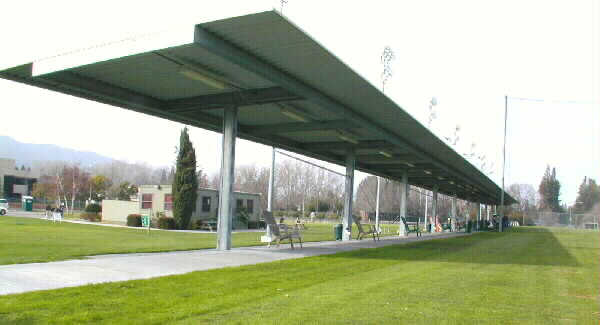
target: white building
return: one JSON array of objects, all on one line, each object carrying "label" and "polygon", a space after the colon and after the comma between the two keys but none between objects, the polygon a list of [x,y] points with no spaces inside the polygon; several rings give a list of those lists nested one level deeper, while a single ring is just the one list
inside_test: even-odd
[{"label": "white building", "polygon": [[[103,208],[102,219],[105,221],[111,221],[121,223],[126,223],[127,215],[132,214],[150,215],[155,216],[161,213],[169,217],[173,217],[172,210],[173,201],[172,192],[172,185],[141,185],[138,189],[138,201],[128,201],[104,200],[102,204]],[[248,216],[248,221],[258,221],[262,212],[260,204],[260,194],[240,192],[234,192],[234,197],[236,201],[236,208],[234,212],[233,224],[234,228],[239,229],[247,228],[247,224],[239,219],[240,214],[237,212],[244,209]],[[218,190],[206,188],[199,188],[196,205],[196,209],[192,215],[191,222],[198,220],[216,222],[218,215],[218,206],[219,194]]]}]

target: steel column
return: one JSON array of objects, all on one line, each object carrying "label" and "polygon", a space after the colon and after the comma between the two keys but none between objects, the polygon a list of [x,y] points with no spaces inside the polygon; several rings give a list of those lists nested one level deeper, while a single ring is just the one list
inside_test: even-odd
[{"label": "steel column", "polygon": [[379,221],[380,223],[379,217],[380,197],[380,178],[379,176],[375,176],[377,177],[377,184],[376,203],[375,219],[376,229],[379,233],[380,232],[380,228]]},{"label": "steel column", "polygon": [[268,199],[268,202],[267,211],[272,212],[274,195],[274,181],[275,173],[274,175],[275,165],[275,147],[272,147],[272,159],[270,172],[269,177]]},{"label": "steel column", "polygon": [[435,228],[437,215],[437,211],[438,191],[438,187],[436,184],[433,189],[432,196],[432,212],[431,214],[433,219],[431,223],[430,233],[431,231],[431,233],[435,232]]},{"label": "steel column", "polygon": [[456,206],[457,201],[456,196],[452,196],[451,205],[451,217],[454,219],[456,219]]},{"label": "steel column", "polygon": [[219,202],[217,236],[217,250],[231,250],[231,235],[233,216],[233,205],[234,201],[233,192],[235,157],[235,145],[238,125],[237,120],[237,107],[231,106],[224,109],[223,127],[222,148],[221,177],[219,196]]},{"label": "steel column", "polygon": [[343,223],[343,233],[342,240],[347,241],[351,239],[351,232],[353,219],[352,216],[353,190],[354,173],[355,165],[355,152],[351,149],[347,151],[346,160],[346,165],[345,188],[344,211],[342,219]]},{"label": "steel column", "polygon": [[424,231],[427,231],[428,221],[428,216],[427,218],[428,210],[428,197],[429,196],[425,195],[425,200],[424,217]]},{"label": "steel column", "polygon": [[[408,180],[408,174],[406,171],[402,173],[402,181],[400,187],[400,216],[406,218],[407,205],[408,185],[409,187]],[[401,236],[405,236],[406,234],[407,229],[405,229],[404,224],[400,221],[399,228],[399,235]]]}]

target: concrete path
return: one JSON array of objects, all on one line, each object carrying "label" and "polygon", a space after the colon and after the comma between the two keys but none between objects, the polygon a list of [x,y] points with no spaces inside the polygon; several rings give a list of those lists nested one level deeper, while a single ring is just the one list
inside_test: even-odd
[{"label": "concrete path", "polygon": [[365,248],[373,248],[424,240],[462,236],[465,233],[441,233],[439,234],[426,234],[422,237],[388,237],[377,242],[367,239],[361,241],[337,242],[333,241],[306,243],[302,249],[291,250],[289,244],[268,248],[264,246],[237,248],[224,252],[213,249],[160,253],[120,254],[92,256],[87,259],[55,262],[7,265],[0,266],[0,295],[2,295],[99,283],[142,279],[186,273],[196,271],[255,264],[274,261],[329,254]]}]

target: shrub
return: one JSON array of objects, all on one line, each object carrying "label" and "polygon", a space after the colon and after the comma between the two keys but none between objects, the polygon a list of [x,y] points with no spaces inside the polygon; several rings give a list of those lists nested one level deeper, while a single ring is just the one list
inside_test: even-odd
[{"label": "shrub", "polygon": [[265,229],[266,227],[265,221],[248,221],[248,229]]},{"label": "shrub", "polygon": [[196,220],[191,222],[190,223],[190,230],[200,230],[202,229],[203,221],[201,220]]},{"label": "shrub", "polygon": [[326,218],[326,214],[324,213],[317,213],[316,216],[317,219],[324,219]]},{"label": "shrub", "polygon": [[98,213],[84,212],[85,213],[81,213],[80,218],[88,221],[95,222],[99,222],[101,221],[101,217]]},{"label": "shrub", "polygon": [[89,203],[85,208],[85,212],[94,213],[100,213],[102,210],[102,208],[100,204],[94,203]]},{"label": "shrub", "polygon": [[157,226],[158,224],[158,228],[163,229],[176,229],[176,223],[174,218],[166,217],[160,217],[159,216]]},{"label": "shrub", "polygon": [[131,214],[127,216],[127,226],[136,227],[140,227],[142,226],[142,222],[141,215],[139,214]]}]

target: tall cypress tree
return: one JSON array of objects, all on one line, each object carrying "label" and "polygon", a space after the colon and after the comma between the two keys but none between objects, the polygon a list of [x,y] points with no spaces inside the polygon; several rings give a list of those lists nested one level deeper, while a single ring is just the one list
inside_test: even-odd
[{"label": "tall cypress tree", "polygon": [[173,204],[173,215],[179,229],[187,229],[192,215],[196,208],[198,181],[196,175],[196,160],[195,151],[189,138],[187,126],[181,131],[179,149],[176,162],[176,168],[172,186]]},{"label": "tall cypress tree", "polygon": [[556,172],[555,168],[550,169],[550,166],[547,166],[546,170],[539,187],[538,191],[541,197],[541,204],[540,208],[543,210],[555,212],[561,212],[560,202],[559,198],[561,185],[556,176]]}]

